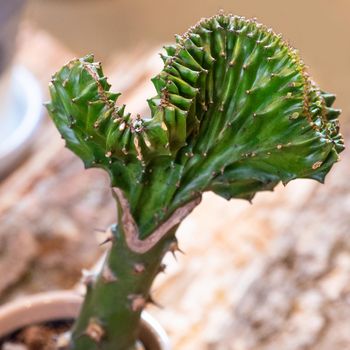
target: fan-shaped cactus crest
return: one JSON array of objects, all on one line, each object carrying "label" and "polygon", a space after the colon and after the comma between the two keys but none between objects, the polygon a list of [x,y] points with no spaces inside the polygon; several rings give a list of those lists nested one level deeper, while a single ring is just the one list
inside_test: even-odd
[{"label": "fan-shaped cactus crest", "polygon": [[[271,30],[253,20],[221,14],[208,19],[204,19],[181,36],[176,36],[176,44],[165,47],[163,70],[152,79],[157,95],[149,99],[150,115],[141,117],[125,113],[125,106],[118,106],[118,94],[112,92],[100,65],[92,56],[72,60],[54,75],[50,84],[51,102],[47,105],[51,116],[66,142],[66,146],[82,159],[86,167],[100,167],[109,172],[112,186],[116,188],[116,198],[123,207],[124,222],[133,233],[128,246],[137,246],[138,241],[149,241],[152,248],[163,235],[158,229],[163,226],[165,232],[178,223],[196,204],[204,191],[212,191],[226,198],[241,198],[250,199],[259,191],[272,189],[280,180],[284,183],[296,178],[311,178],[322,182],[343,148],[343,141],[338,129],[339,110],[331,108],[336,96],[324,92],[310,78],[297,52]],[[136,252],[144,253],[143,249],[134,248]]]},{"label": "fan-shaped cactus crest", "polygon": [[125,113],[125,106],[117,106],[118,94],[112,92],[99,63],[94,63],[92,55],[71,61],[54,75],[50,89],[52,98],[49,111],[71,150],[81,157],[87,167],[102,167],[108,171],[115,186],[123,190],[130,203],[131,210],[145,237],[176,208],[200,195],[204,191],[212,190],[228,199],[234,197],[251,199],[257,191],[271,189],[280,181],[286,182],[297,177],[310,178],[322,181],[343,147],[336,117],[340,112],[331,107],[335,97],[320,90],[310,78],[297,52],[272,31],[254,21],[234,16],[219,15],[202,21],[182,36],[177,36],[175,45],[166,47],[166,55],[162,55],[165,68],[152,80],[158,94],[149,100],[151,118],[143,118]]}]

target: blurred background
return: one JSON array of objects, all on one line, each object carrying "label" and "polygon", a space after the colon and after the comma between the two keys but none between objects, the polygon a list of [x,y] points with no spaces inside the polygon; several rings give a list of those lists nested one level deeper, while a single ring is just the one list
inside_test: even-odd
[{"label": "blurred background", "polygon": [[[97,244],[103,240],[103,234],[97,231],[106,228],[115,221],[115,208],[108,189],[108,178],[98,170],[84,171],[81,162],[66,150],[41,105],[47,97],[47,86],[52,74],[71,58],[92,53],[102,62],[115,90],[123,93],[122,99],[133,113],[145,112],[145,99],[154,93],[149,79],[162,67],[158,53],[163,45],[172,41],[175,33],[181,34],[203,17],[215,14],[221,9],[228,13],[252,17],[272,28],[298,49],[315,81],[325,90],[337,94],[336,107],[342,109],[341,128],[349,145],[350,113],[349,85],[350,71],[350,2],[346,0],[300,0],[288,1],[266,0],[161,0],[145,1],[133,0],[0,0],[0,177],[0,301],[4,302],[20,296],[45,290],[72,288],[80,278],[81,269],[92,266],[103,251]],[[284,187],[278,186],[274,193],[259,193],[251,204],[238,200],[226,201],[210,193],[205,194],[203,202],[182,224],[178,234],[181,248],[187,252],[176,261],[170,256],[166,257],[167,273],[156,280],[154,296],[164,309],[150,308],[172,338],[174,349],[189,350],[345,350],[350,348],[350,161],[347,149],[323,185],[307,180],[297,180]]]},{"label": "blurred background", "polygon": [[217,13],[220,9],[246,17],[257,17],[259,21],[273,28],[276,32],[281,33],[294,46],[299,49],[313,76],[324,88],[336,92],[341,106],[349,111],[350,102],[347,98],[346,86],[349,75],[350,43],[347,38],[349,33],[350,5],[347,0],[336,0],[332,2],[325,0],[294,1],[258,0],[202,0],[194,0],[190,2],[185,0],[144,1],[114,0],[29,0],[29,5],[24,16],[46,30],[79,56],[92,52],[102,61],[106,63],[113,55],[130,50],[138,46],[151,47],[173,41],[173,33],[182,34],[191,25],[197,22],[201,17],[210,16]]}]

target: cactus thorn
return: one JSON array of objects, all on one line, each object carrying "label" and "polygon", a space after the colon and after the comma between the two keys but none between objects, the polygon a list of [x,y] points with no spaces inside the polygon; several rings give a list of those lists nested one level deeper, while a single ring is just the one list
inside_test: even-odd
[{"label": "cactus thorn", "polygon": [[149,294],[147,298],[146,302],[152,304],[160,309],[163,309],[164,308],[163,305],[162,305],[154,300],[154,298]]},{"label": "cactus thorn", "polygon": [[177,240],[173,241],[172,241],[169,246],[168,249],[172,254],[174,256],[175,260],[177,260],[176,253],[177,252],[181,252],[179,253],[185,254],[184,251],[183,251],[179,248]]},{"label": "cactus thorn", "polygon": [[166,269],[167,266],[165,265],[167,264],[161,263],[158,269],[158,273],[164,273]]},{"label": "cactus thorn", "polygon": [[145,306],[147,302],[147,300],[140,294],[132,294],[128,296],[128,300],[129,299],[131,303],[131,307],[132,311],[137,312],[142,310]]},{"label": "cactus thorn", "polygon": [[320,161],[315,162],[312,166],[312,169],[315,170],[319,168],[322,164],[324,162]]},{"label": "cactus thorn", "polygon": [[142,263],[135,263],[133,266],[133,270],[135,274],[142,274],[145,270],[145,265]]},{"label": "cactus thorn", "polygon": [[102,246],[110,242],[113,242],[114,241],[114,237],[111,233],[98,245],[101,246]]},{"label": "cactus thorn", "polygon": [[97,343],[100,343],[102,339],[105,335],[105,331],[102,326],[101,322],[99,322],[99,320],[93,317],[89,319],[89,322],[87,327],[84,333],[86,335],[91,339]]},{"label": "cactus thorn", "polygon": [[125,121],[124,123],[123,121],[119,126],[119,130],[122,131],[125,129],[126,125]]},{"label": "cactus thorn", "polygon": [[112,283],[118,281],[118,279],[117,277],[107,264],[105,264],[102,270],[102,278],[104,283]]},{"label": "cactus thorn", "polygon": [[291,119],[297,119],[299,117],[299,113],[298,112],[294,112],[294,114],[293,112],[290,118]]},{"label": "cactus thorn", "polygon": [[84,269],[82,271],[81,283],[82,283],[88,287],[92,285],[96,280],[96,274],[91,272],[91,271]]}]

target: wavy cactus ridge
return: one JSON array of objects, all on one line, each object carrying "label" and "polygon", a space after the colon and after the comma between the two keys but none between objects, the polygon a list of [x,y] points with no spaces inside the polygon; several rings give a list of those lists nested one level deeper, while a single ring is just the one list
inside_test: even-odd
[{"label": "wavy cactus ridge", "polygon": [[94,63],[92,55],[72,61],[53,76],[51,88],[52,103],[48,106],[50,113],[67,142],[67,146],[83,159],[86,167],[101,167],[108,171],[113,185],[122,189],[130,202],[131,210],[140,228],[141,236],[146,237],[178,207],[200,196],[204,191],[211,190],[228,199],[232,197],[250,199],[259,191],[272,189],[280,180],[284,183],[299,177],[322,181],[343,148],[343,140],[339,132],[337,117],[340,111],[331,107],[335,96],[322,92],[310,78],[297,52],[270,29],[252,20],[230,15],[219,15],[201,21],[182,36],[176,36],[176,45],[165,47],[166,55],[162,54],[164,69],[152,80],[158,95],[148,100],[152,118],[143,118],[125,113],[125,106],[117,106],[118,94],[112,93],[99,63]]}]

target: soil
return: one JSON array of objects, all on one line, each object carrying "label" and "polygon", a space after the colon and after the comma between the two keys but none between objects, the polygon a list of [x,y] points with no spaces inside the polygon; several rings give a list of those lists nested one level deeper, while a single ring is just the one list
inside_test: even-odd
[{"label": "soil", "polygon": [[[64,350],[64,348],[58,346],[56,340],[70,329],[73,323],[73,320],[62,321],[48,322],[44,324],[32,325],[19,330],[0,340],[0,350]],[[139,342],[138,342],[135,350],[148,350]]]},{"label": "soil", "polygon": [[63,321],[51,322],[43,324],[36,325],[32,325],[24,328],[11,334],[7,337],[0,341],[1,350],[57,350],[56,339],[61,335],[70,329],[73,322],[71,319],[67,321]]}]

